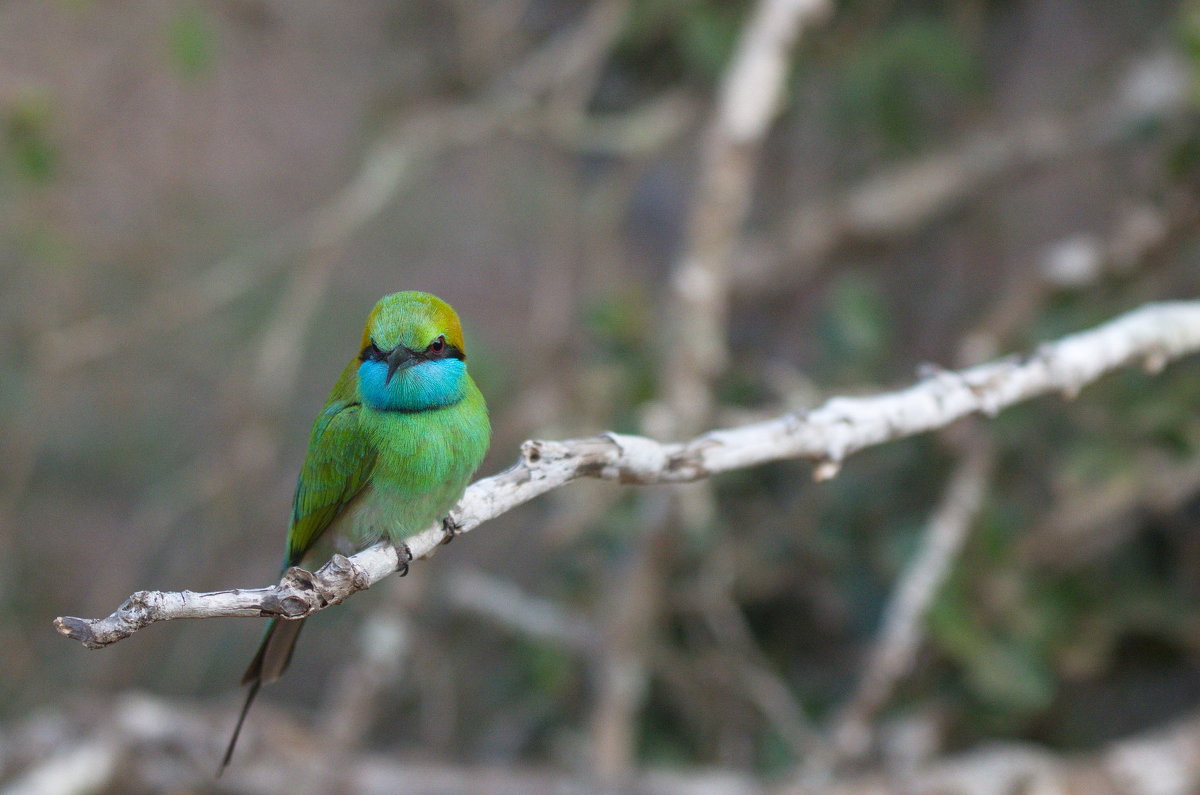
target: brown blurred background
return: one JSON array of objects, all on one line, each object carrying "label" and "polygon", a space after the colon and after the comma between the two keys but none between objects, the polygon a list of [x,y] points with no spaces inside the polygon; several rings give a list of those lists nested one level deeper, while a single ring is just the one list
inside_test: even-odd
[{"label": "brown blurred background", "polygon": [[[399,289],[431,290],[465,317],[473,373],[489,399],[496,436],[483,473],[509,465],[522,439],[585,436],[607,429],[675,437],[911,382],[924,362],[958,368],[1083,329],[1151,300],[1194,297],[1200,280],[1200,3],[1147,0],[844,0],[799,22],[776,118],[748,158],[745,219],[735,212],[714,323],[730,354],[678,399],[680,315],[694,311],[677,279],[704,242],[711,175],[742,161],[720,155],[720,87],[758,3],[717,0],[357,0],[8,0],[0,13],[0,779],[22,792],[277,791],[587,791],[586,781],[622,782],[633,791],[756,791],[818,768],[850,787],[872,772],[913,771],[968,750],[1029,744],[1088,773],[1114,743],[1200,716],[1200,364],[1112,375],[1073,402],[1044,398],[967,429],[990,439],[986,496],[925,623],[916,668],[866,714],[870,745],[816,765],[880,627],[881,613],[963,453],[955,432],[893,443],[853,456],[836,479],[814,485],[806,462],[765,466],[678,491],[577,483],[489,523],[398,578],[311,621],[288,677],[262,694],[227,779],[210,778],[240,697],[236,682],[263,628],[256,619],[161,624],[104,651],[89,652],[53,633],[55,615],[104,616],[137,588],[205,590],[266,585],[274,578],[308,428],[378,296]],[[98,775],[70,785],[62,771],[82,757]]]}]

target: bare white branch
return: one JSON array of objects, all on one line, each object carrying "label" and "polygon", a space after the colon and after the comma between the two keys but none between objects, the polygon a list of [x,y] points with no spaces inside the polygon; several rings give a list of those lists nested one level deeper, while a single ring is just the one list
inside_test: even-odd
[{"label": "bare white branch", "polygon": [[671,283],[672,325],[672,351],[665,380],[666,400],[672,410],[671,427],[690,434],[707,425],[712,411],[710,383],[725,367],[728,305],[731,283],[731,255],[749,210],[755,170],[764,141],[785,96],[786,77],[794,44],[802,31],[831,12],[829,0],[760,0],[742,32],[724,77],[704,142],[694,205],[691,210],[684,256],[674,267]]},{"label": "bare white branch", "polygon": [[[935,760],[900,778],[873,773],[840,780],[815,790],[825,795],[868,795],[899,791],[913,795],[992,795],[1017,791],[1045,793],[1120,793],[1128,795],[1172,795],[1196,792],[1200,784],[1200,720],[1193,714],[1167,725],[1115,741],[1087,755],[1057,755],[1032,744],[998,744]],[[814,789],[802,785],[777,789],[778,795],[809,795]]]},{"label": "bare white branch", "polygon": [[[706,125],[682,252],[673,267],[666,307],[666,343],[670,351],[661,380],[662,405],[643,414],[642,430],[652,436],[688,437],[712,425],[714,412],[713,383],[727,365],[733,254],[748,216],[757,168],[768,133],[786,97],[786,84],[795,45],[802,35],[831,10],[830,0],[757,0],[740,32]],[[610,587],[611,618],[604,623],[589,741],[593,772],[610,785],[628,777],[636,763],[637,716],[647,692],[646,642],[658,630],[666,571],[671,567],[667,539],[675,526],[703,527],[714,511],[711,489],[676,490],[668,499],[653,497],[639,501],[641,536]]]},{"label": "bare white branch", "polygon": [[598,632],[588,617],[574,613],[563,607],[525,592],[511,581],[494,577],[476,569],[465,569],[449,573],[444,585],[445,597],[456,608],[496,622],[514,631],[536,638],[548,640],[577,651],[590,652],[596,648]]},{"label": "bare white branch", "polygon": [[644,437],[611,433],[576,440],[524,442],[519,460],[508,470],[471,484],[445,525],[435,525],[395,546],[379,543],[348,558],[338,554],[315,573],[291,568],[276,586],[205,593],[138,591],[105,619],[59,618],[54,621],[57,631],[92,648],[107,646],[161,620],[234,616],[305,617],[349,597],[407,565],[406,558],[427,559],[448,538],[476,527],[548,491],[583,477],[640,485],[691,482],[719,473],[783,459],[803,458],[836,464],[862,448],[940,428],[974,412],[990,416],[1013,404],[1050,392],[1072,396],[1106,372],[1136,362],[1155,372],[1170,361],[1200,349],[1200,300],[1149,304],[1098,327],[1043,345],[1029,357],[1012,357],[958,371],[940,371],[903,390],[866,397],[837,397],[808,413],[793,413],[741,427],[711,431],[684,443],[663,443]]},{"label": "bare white branch", "polygon": [[[1197,792],[1200,787],[1200,716],[1191,711],[1171,723],[1113,741],[1085,754],[1062,754],[1034,744],[999,743],[927,761],[900,777],[874,772],[842,777],[816,787],[768,782],[733,768],[643,769],[634,774],[626,791],[659,795],[766,795],[875,795],[900,791],[912,795],[991,795],[1014,792],[1065,793],[1121,793],[1125,795],[1160,795]],[[135,781],[141,791],[213,791],[206,764],[228,728],[209,711],[183,701],[168,701],[141,693],[123,692],[80,709],[34,713],[12,727],[5,737],[28,753],[6,759],[6,771],[18,774],[6,781],[5,793],[39,795],[128,790]],[[399,781],[412,792],[552,793],[596,791],[595,782],[560,768],[513,765],[455,765],[399,757],[394,753],[355,753],[339,771],[341,791],[360,793],[395,792]],[[326,734],[297,730],[293,725],[282,742],[262,743],[253,759],[228,773],[229,790],[245,793],[312,792],[312,782],[326,770]]]},{"label": "bare white branch", "polygon": [[628,6],[627,0],[604,0],[592,4],[575,25],[565,29],[485,87],[476,102],[430,109],[398,120],[369,146],[356,173],[322,204],[193,276],[148,297],[129,318],[103,314],[45,330],[35,342],[38,359],[48,373],[59,373],[117,352],[142,339],[218,310],[257,286],[286,263],[342,243],[375,219],[407,184],[420,165],[454,147],[472,146],[509,127],[528,127],[539,100],[596,69],[622,25]]}]

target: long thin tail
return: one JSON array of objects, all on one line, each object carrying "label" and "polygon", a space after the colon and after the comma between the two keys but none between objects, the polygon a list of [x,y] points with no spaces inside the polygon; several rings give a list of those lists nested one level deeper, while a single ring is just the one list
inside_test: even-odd
[{"label": "long thin tail", "polygon": [[249,709],[255,698],[261,686],[261,680],[254,680],[249,690],[245,701],[239,715],[235,728],[231,737],[217,773],[218,779],[229,764]]},{"label": "long thin tail", "polygon": [[305,620],[285,621],[272,619],[256,655],[251,662],[242,678],[242,684],[250,687],[217,774],[221,775],[230,762],[248,712],[261,686],[276,681],[284,672],[290,663],[300,631]]}]

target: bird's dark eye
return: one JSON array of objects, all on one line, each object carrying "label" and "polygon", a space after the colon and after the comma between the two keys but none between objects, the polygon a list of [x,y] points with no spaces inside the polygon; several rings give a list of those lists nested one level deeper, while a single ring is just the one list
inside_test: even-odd
[{"label": "bird's dark eye", "polygon": [[372,342],[361,351],[359,359],[363,361],[378,361],[385,358],[385,354]]},{"label": "bird's dark eye", "polygon": [[444,336],[438,336],[427,348],[428,355],[439,356],[444,354],[446,350],[446,344]]}]

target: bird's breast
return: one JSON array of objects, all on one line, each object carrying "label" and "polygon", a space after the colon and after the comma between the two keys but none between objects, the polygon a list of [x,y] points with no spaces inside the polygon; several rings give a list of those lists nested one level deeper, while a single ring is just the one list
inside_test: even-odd
[{"label": "bird's breast", "polygon": [[350,533],[357,543],[365,543],[385,537],[396,540],[421,531],[445,517],[460,497],[472,474],[478,467],[486,451],[491,432],[481,396],[476,402],[466,399],[454,405],[420,412],[380,412],[364,409],[363,419],[376,451],[376,463],[366,486],[346,511]]}]

